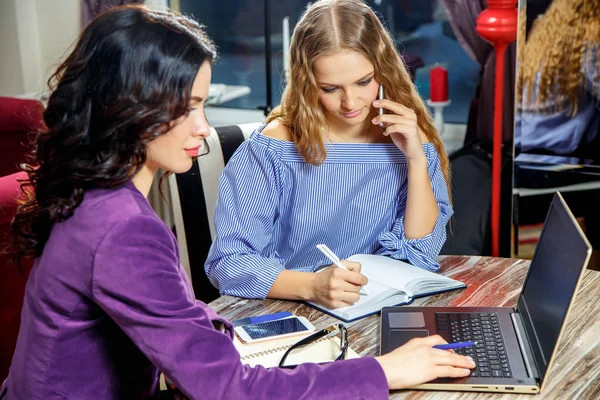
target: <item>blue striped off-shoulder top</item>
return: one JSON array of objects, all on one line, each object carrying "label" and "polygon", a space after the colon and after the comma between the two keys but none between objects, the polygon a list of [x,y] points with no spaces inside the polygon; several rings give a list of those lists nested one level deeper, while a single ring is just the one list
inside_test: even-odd
[{"label": "blue striped off-shoulder top", "polygon": [[205,270],[212,283],[224,294],[250,298],[265,298],[276,278],[282,270],[313,271],[316,267],[331,263],[315,248],[316,244],[325,243],[342,259],[358,253],[380,254],[407,261],[412,264],[434,272],[440,267],[435,260],[446,239],[446,225],[452,213],[446,185],[435,146],[431,142],[423,144],[428,163],[429,176],[439,209],[433,232],[417,240],[404,237],[404,218],[407,196],[407,162],[405,156],[394,144],[382,143],[365,144],[333,143],[326,145],[327,155],[325,162],[320,167],[306,163],[294,143],[271,138],[261,134],[264,124],[241,145],[226,166],[220,179],[220,192],[215,214],[216,235],[205,265]]}]

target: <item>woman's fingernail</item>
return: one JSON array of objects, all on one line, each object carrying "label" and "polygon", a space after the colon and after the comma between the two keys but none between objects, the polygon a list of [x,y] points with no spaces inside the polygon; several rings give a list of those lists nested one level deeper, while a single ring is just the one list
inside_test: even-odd
[{"label": "woman's fingernail", "polygon": [[373,124],[377,124],[377,118],[373,118],[372,121]]},{"label": "woman's fingernail", "polygon": [[470,356],[466,356],[466,357],[471,363],[475,364],[475,363],[472,357]]},{"label": "woman's fingernail", "polygon": [[379,100],[378,102],[377,100],[373,102],[373,105],[378,106],[379,106]]}]

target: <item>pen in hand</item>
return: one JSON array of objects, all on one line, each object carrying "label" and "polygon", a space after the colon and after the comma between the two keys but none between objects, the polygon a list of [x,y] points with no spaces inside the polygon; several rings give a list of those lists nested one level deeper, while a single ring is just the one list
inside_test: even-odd
[{"label": "pen in hand", "polygon": [[[324,244],[319,244],[315,246],[317,247],[317,249],[321,251],[332,263],[338,267],[348,271],[348,267],[347,269],[341,262],[338,256],[334,253]],[[370,293],[369,292],[366,288],[362,287],[361,288],[362,293],[358,293],[363,295],[367,295]]]},{"label": "pen in hand", "polygon": [[455,343],[450,343],[446,344],[438,345],[433,346],[433,348],[444,350],[451,350],[469,347],[473,347],[473,346],[477,345],[477,342],[453,342]]}]

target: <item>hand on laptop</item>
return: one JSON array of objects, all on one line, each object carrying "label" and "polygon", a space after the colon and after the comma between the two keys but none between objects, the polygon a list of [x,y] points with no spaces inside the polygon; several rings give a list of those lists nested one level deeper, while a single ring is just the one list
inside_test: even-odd
[{"label": "hand on laptop", "polygon": [[368,282],[368,278],[360,273],[361,267],[360,263],[343,260],[341,262],[348,270],[342,269],[333,265],[314,275],[314,280],[311,289],[311,300],[324,306],[332,309],[351,305],[357,302],[360,298],[359,292],[362,286]]},{"label": "hand on laptop", "polygon": [[447,350],[434,349],[433,346],[448,343],[438,334],[424,338],[416,338],[391,352],[376,358],[384,371],[390,389],[400,389],[412,387],[432,380],[437,378],[446,377],[456,378],[465,377],[471,373],[470,369],[475,368],[475,363],[466,357]]}]

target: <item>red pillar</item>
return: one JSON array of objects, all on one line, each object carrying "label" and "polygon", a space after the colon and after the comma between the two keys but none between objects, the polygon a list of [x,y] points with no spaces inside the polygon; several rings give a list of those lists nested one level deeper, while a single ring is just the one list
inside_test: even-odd
[{"label": "red pillar", "polygon": [[492,194],[491,215],[492,237],[492,256],[499,257],[501,182],[502,148],[503,99],[505,52],[508,45],[516,40],[518,21],[518,14],[516,6],[517,0],[487,0],[488,8],[481,13],[476,22],[476,30],[482,37],[494,45],[496,52],[495,85],[494,113],[493,151],[492,174]]}]

